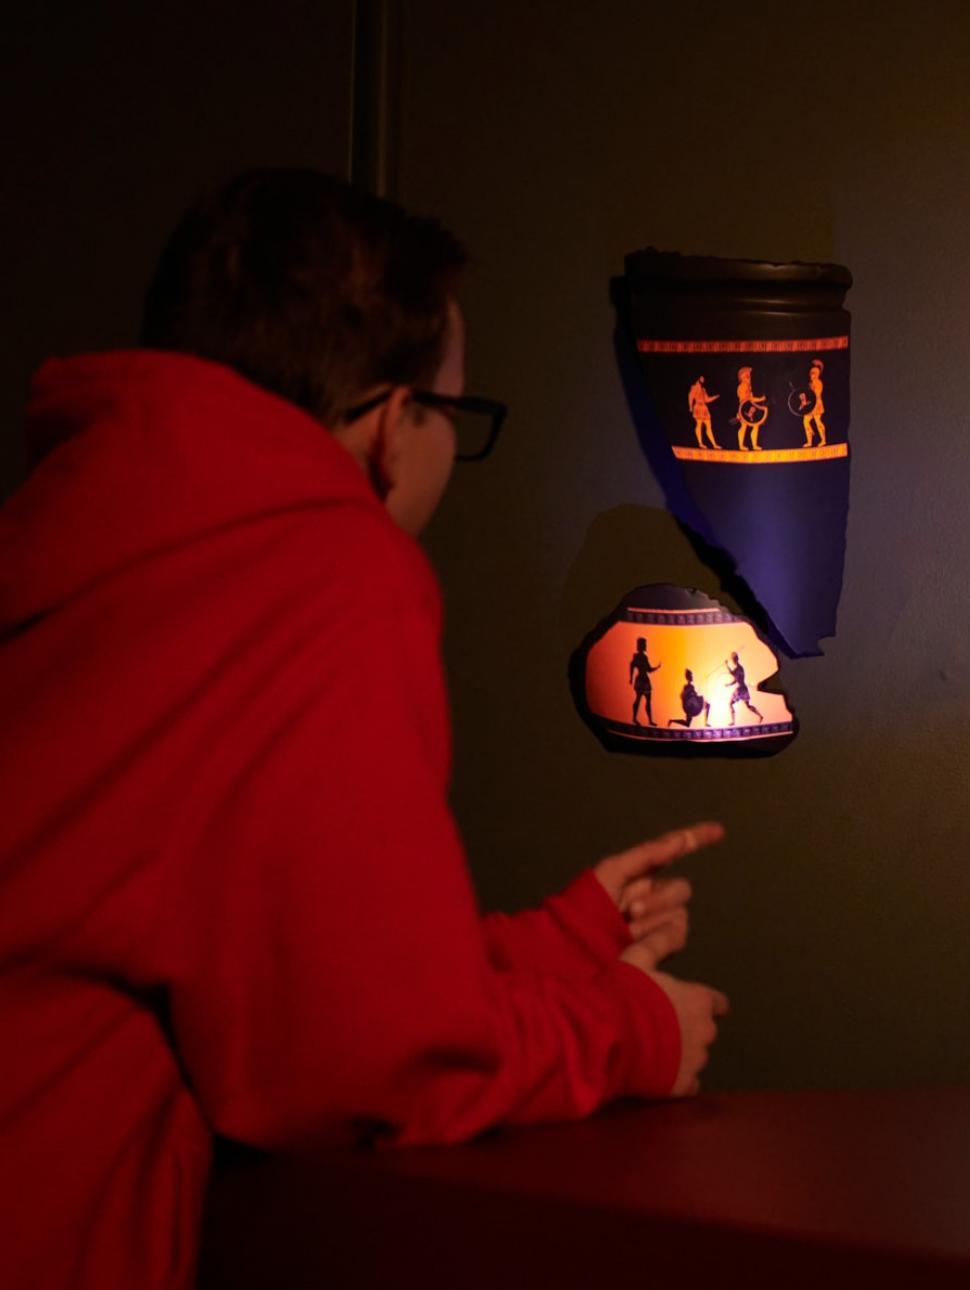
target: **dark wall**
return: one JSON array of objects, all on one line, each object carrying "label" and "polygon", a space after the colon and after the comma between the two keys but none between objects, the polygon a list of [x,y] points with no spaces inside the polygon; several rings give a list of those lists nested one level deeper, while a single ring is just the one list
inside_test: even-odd
[{"label": "dark wall", "polygon": [[[574,6],[543,0],[423,0],[408,6],[399,167],[405,201],[442,214],[469,241],[478,262],[465,299],[470,328],[470,388],[509,399],[514,414],[495,460],[462,468],[428,537],[449,601],[448,657],[457,728],[455,802],[485,906],[528,903],[600,855],[670,826],[711,815],[728,823],[729,843],[688,863],[696,888],[693,944],[677,969],[727,988],[736,1004],[710,1073],[720,1086],[884,1084],[970,1080],[964,983],[970,978],[967,755],[970,673],[967,396],[970,190],[970,27],[953,5],[657,3]],[[652,580],[719,589],[670,518],[639,449],[614,367],[608,284],[629,250],[650,243],[670,249],[765,258],[837,259],[853,268],[853,488],[840,630],[822,658],[783,663],[783,680],[803,725],[797,743],[773,761],[693,765],[607,755],[574,712],[565,677],[568,653],[628,588]],[[157,6],[36,4],[5,20],[6,194],[2,217],[7,323],[1,361],[3,488],[19,472],[17,421],[29,372],[45,354],[129,343],[157,248],[186,199],[215,176],[261,162],[315,164],[343,172],[348,154],[351,3],[179,3]]]},{"label": "dark wall", "polygon": [[46,355],[128,345],[134,340],[145,286],[160,247],[181,211],[200,190],[241,168],[266,164],[314,165],[346,174],[349,154],[352,0],[169,1],[155,6],[97,0],[90,4],[38,2],[18,6],[4,17],[5,193],[0,223],[3,251],[5,326],[0,368],[0,493],[8,490],[21,472],[19,421],[30,373]]},{"label": "dark wall", "polygon": [[[457,730],[455,804],[486,906],[531,902],[602,854],[698,816],[725,820],[730,841],[685,866],[696,887],[693,944],[676,970],[726,988],[735,1004],[710,1072],[718,1086],[883,1085],[970,1080],[966,985],[970,977],[968,726],[970,687],[967,362],[970,349],[970,24],[954,5],[623,3],[601,5],[426,0],[408,10],[401,174],[405,202],[438,212],[469,241],[478,263],[465,297],[470,334],[469,389],[508,399],[514,413],[495,459],[461,469],[428,538],[445,585],[449,617],[447,652]],[[650,243],[665,249],[759,258],[837,260],[853,268],[853,483],[840,627],[821,658],[783,662],[782,679],[801,720],[801,736],[782,756],[762,762],[696,764],[608,755],[577,717],[566,682],[568,654],[626,590],[646,581],[676,581],[718,594],[718,584],[670,518],[637,443],[613,360],[608,283],[628,251]]]}]

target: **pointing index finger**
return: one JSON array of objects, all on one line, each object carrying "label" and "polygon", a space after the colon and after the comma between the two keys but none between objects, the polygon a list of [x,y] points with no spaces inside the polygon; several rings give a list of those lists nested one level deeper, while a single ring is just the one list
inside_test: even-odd
[{"label": "pointing index finger", "polygon": [[728,1015],[730,1011],[730,1002],[727,996],[720,991],[710,988],[710,992],[712,997],[712,1010],[714,1015],[719,1017]]},{"label": "pointing index finger", "polygon": [[702,821],[687,827],[673,831],[632,848],[621,856],[625,877],[629,879],[670,863],[679,858],[703,847],[719,841],[724,837],[725,829],[720,823],[712,821]]}]

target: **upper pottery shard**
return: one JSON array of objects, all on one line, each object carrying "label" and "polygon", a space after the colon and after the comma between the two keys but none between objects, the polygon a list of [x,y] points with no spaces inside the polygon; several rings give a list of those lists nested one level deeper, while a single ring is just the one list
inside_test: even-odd
[{"label": "upper pottery shard", "polygon": [[627,389],[642,443],[676,516],[724,555],[767,615],[778,642],[792,655],[819,654],[819,639],[834,634],[842,581],[849,488],[849,379],[850,319],[842,304],[852,276],[838,265],[744,261],[675,255],[648,249],[626,257],[628,321],[643,381]]}]

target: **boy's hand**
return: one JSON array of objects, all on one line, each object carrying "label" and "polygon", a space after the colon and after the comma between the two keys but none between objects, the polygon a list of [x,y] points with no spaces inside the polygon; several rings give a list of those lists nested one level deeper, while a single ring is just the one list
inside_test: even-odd
[{"label": "boy's hand", "polygon": [[715,822],[700,822],[688,828],[674,831],[601,861],[592,871],[627,921],[633,941],[647,940],[656,954],[655,962],[683,947],[687,933],[687,904],[691,895],[691,885],[683,878],[668,880],[652,877],[654,871],[695,850],[721,840],[724,835],[724,826]]},{"label": "boy's hand", "polygon": [[662,972],[652,970],[652,952],[641,941],[629,946],[620,959],[642,969],[666,994],[676,1013],[681,1035],[681,1057],[679,1070],[670,1097],[692,1096],[700,1090],[699,1075],[707,1063],[709,1047],[717,1037],[716,1018],[724,1016],[729,1012],[729,1001],[723,993],[703,984],[682,981]]}]

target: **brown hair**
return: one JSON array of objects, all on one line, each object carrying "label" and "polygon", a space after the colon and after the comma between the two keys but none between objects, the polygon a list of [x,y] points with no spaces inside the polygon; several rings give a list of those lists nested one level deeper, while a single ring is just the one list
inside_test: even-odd
[{"label": "brown hair", "polygon": [[397,205],[357,190],[341,180],[314,171],[281,169],[242,174],[200,200],[183,217],[164,248],[148,290],[139,341],[141,346],[186,352],[227,364],[249,379],[291,401],[322,421],[331,423],[375,384],[430,383],[441,362],[449,298],[454,294],[466,257],[462,246],[436,220],[409,215]]}]

